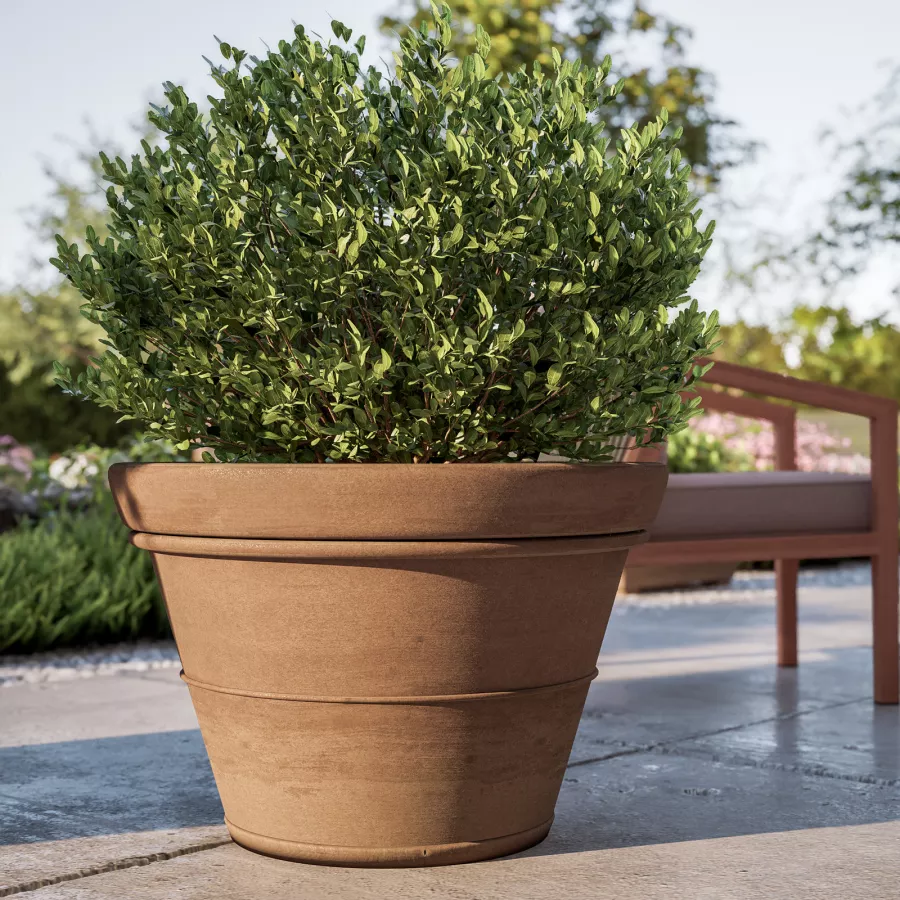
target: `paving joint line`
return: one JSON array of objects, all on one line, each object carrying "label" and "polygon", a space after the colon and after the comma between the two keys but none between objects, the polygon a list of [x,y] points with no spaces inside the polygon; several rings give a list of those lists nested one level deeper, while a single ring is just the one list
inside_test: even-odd
[{"label": "paving joint line", "polygon": [[[728,726],[718,729],[655,742],[649,744],[626,746],[619,750],[591,758],[568,763],[567,769],[641,753],[656,752],[666,753],[668,748],[684,742],[715,736],[769,723],[787,721],[817,712],[855,704],[872,698],[870,697],[861,697],[808,709],[800,710],[749,722]],[[678,755],[673,751],[669,755]]]},{"label": "paving joint line", "polygon": [[233,843],[229,837],[204,842],[168,851],[163,851],[143,856],[128,857],[89,867],[73,872],[63,873],[13,885],[4,886],[0,885],[0,897],[6,897],[38,890],[46,887],[136,867],[140,867],[214,849]]},{"label": "paving joint line", "polygon": [[653,745],[639,745],[626,747],[603,755],[567,763],[566,769],[569,769],[585,765],[606,761],[612,759],[648,752],[653,749]]},{"label": "paving joint line", "polygon": [[684,759],[700,759],[715,763],[765,770],[778,771],[810,777],[818,777],[858,784],[889,788],[900,786],[900,778],[891,779],[863,774],[840,773],[823,766],[781,763],[767,760],[758,760],[738,754],[720,754],[698,749],[692,753],[685,748],[673,747],[658,747],[651,751],[658,755],[678,757]]}]

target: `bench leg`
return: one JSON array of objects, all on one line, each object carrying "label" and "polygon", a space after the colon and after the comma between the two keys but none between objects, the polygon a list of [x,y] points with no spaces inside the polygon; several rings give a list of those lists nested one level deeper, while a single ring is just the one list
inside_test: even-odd
[{"label": "bench leg", "polygon": [[877,704],[897,704],[900,699],[900,645],[898,641],[898,564],[896,555],[879,555],[872,559],[873,606],[872,613],[873,635],[873,651],[874,699]]},{"label": "bench leg", "polygon": [[777,654],[778,666],[793,667],[798,664],[797,619],[797,588],[799,560],[775,560],[776,589]]}]

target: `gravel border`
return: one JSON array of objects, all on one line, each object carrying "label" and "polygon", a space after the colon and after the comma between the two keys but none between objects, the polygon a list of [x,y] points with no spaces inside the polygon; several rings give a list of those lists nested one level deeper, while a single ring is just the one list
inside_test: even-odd
[{"label": "gravel border", "polygon": [[0,657],[0,688],[16,685],[67,681],[126,672],[143,672],[165,669],[181,669],[181,664],[174,641],[143,641],[80,649],[72,649],[27,655],[7,656]]},{"label": "gravel border", "polygon": [[[181,665],[174,641],[144,641],[140,642],[15,656],[0,656],[0,687],[57,682],[130,672],[179,669]],[[768,601],[775,602],[774,572],[757,570],[738,571],[729,584],[697,589],[650,592],[639,594],[619,594],[613,611],[625,612],[647,608],[662,609],[670,607]],[[799,583],[801,588],[817,587],[822,588],[867,587],[872,583],[869,563],[849,563],[840,566],[824,568],[808,568],[800,572]]]},{"label": "gravel border", "polygon": [[[729,584],[680,590],[655,591],[636,594],[619,594],[615,606],[621,609],[651,607],[655,608],[723,603],[756,602],[775,599],[775,580],[774,571],[762,570],[745,570],[736,572]],[[871,568],[868,562],[852,562],[836,566],[807,568],[800,571],[798,582],[799,588],[826,588],[869,587],[871,583]]]}]

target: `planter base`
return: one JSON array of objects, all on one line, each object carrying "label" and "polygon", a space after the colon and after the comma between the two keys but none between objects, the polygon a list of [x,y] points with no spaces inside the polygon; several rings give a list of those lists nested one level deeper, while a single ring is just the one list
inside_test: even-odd
[{"label": "planter base", "polygon": [[529,848],[543,841],[549,832],[553,817],[535,828],[514,834],[480,841],[433,845],[385,848],[333,846],[294,842],[263,836],[238,827],[226,818],[225,823],[234,841],[242,847],[265,855],[297,862],[347,867],[388,868],[420,867],[469,863],[509,855]]}]

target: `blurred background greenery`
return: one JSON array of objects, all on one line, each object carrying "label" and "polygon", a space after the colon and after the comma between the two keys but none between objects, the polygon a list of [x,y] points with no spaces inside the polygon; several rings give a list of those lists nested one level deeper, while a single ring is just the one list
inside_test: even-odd
[{"label": "blurred background greenery", "polygon": [[[672,127],[683,127],[682,154],[693,167],[695,188],[722,225],[751,220],[751,228],[719,227],[718,293],[708,304],[726,308],[718,358],[900,399],[900,333],[896,306],[900,269],[900,60],[889,61],[882,80],[822,140],[832,173],[816,217],[787,236],[747,213],[754,202],[779,218],[782,199],[736,197],[730,189],[732,175],[751,166],[768,135],[748,136],[740,125],[741,111],[721,108],[714,74],[696,62],[691,30],[664,11],[679,4],[634,0],[448,0],[460,25],[457,53],[473,50],[475,25],[482,25],[492,38],[491,73],[501,77],[522,65],[549,62],[551,51],[591,64],[612,53],[614,77],[624,79],[624,88],[608,119],[609,133],[667,110]],[[100,332],[79,314],[81,298],[47,263],[55,233],[78,241],[88,225],[104,233],[104,188],[97,174],[96,151],[111,144],[86,127],[63,164],[46,167],[47,193],[20,216],[35,261],[0,288],[0,532],[0,638],[0,653],[165,634],[165,619],[148,562],[128,545],[105,487],[105,468],[116,459],[173,458],[171,448],[142,443],[129,424],[117,424],[115,415],[62,393],[52,382],[53,361],[84,368],[100,347]],[[725,417],[706,416],[671,442],[671,464],[674,471],[710,471],[771,466],[771,436],[765,426]],[[866,422],[847,415],[801,410],[801,467],[861,472],[868,443]],[[385,3],[380,25],[386,50],[396,43],[397,31],[421,21],[428,6],[418,0]],[[877,262],[882,268],[884,295],[850,303],[860,277]],[[776,289],[805,299],[778,310],[739,299],[767,297]],[[125,156],[148,131],[140,125],[120,149]],[[758,65],[766,67],[765,47],[759,47]]]},{"label": "blurred background greenery", "polygon": [[[720,358],[900,399],[900,368],[895,364],[900,338],[893,307],[869,319],[841,304],[827,305],[836,287],[853,278],[900,240],[900,67],[890,68],[885,84],[860,104],[874,106],[879,114],[864,132],[835,139],[833,154],[838,173],[823,215],[808,232],[786,242],[760,230],[751,247],[723,254],[729,261],[723,285],[762,292],[790,277],[823,285],[825,305],[801,305],[764,321],[725,317]],[[722,176],[751,162],[759,144],[744,135],[735,115],[718,107],[715,78],[692,59],[691,31],[659,11],[666,5],[632,0],[448,0],[461,27],[456,51],[462,55],[473,49],[475,24],[483,25],[492,38],[491,66],[500,77],[521,65],[548,62],[552,49],[591,64],[614,52],[614,75],[626,84],[609,116],[610,135],[636,120],[644,122],[665,107],[673,127],[683,127],[682,153],[693,166],[696,188],[719,213],[720,224],[735,213]],[[40,257],[18,280],[0,291],[0,431],[54,453],[84,441],[112,446],[129,432],[113,415],[61,394],[52,384],[53,360],[84,367],[99,347],[100,332],[79,314],[80,298]],[[103,233],[104,197],[95,158],[101,140],[91,132],[82,138],[72,167],[47,167],[50,193],[22,218],[34,248],[50,248],[55,233],[77,241],[89,224]],[[379,21],[389,47],[404,27],[421,23],[428,6],[419,0],[402,0]],[[893,283],[900,286],[900,266],[891,254]],[[149,133],[142,127],[133,135],[134,145]],[[852,430],[841,418],[836,427]]]}]

